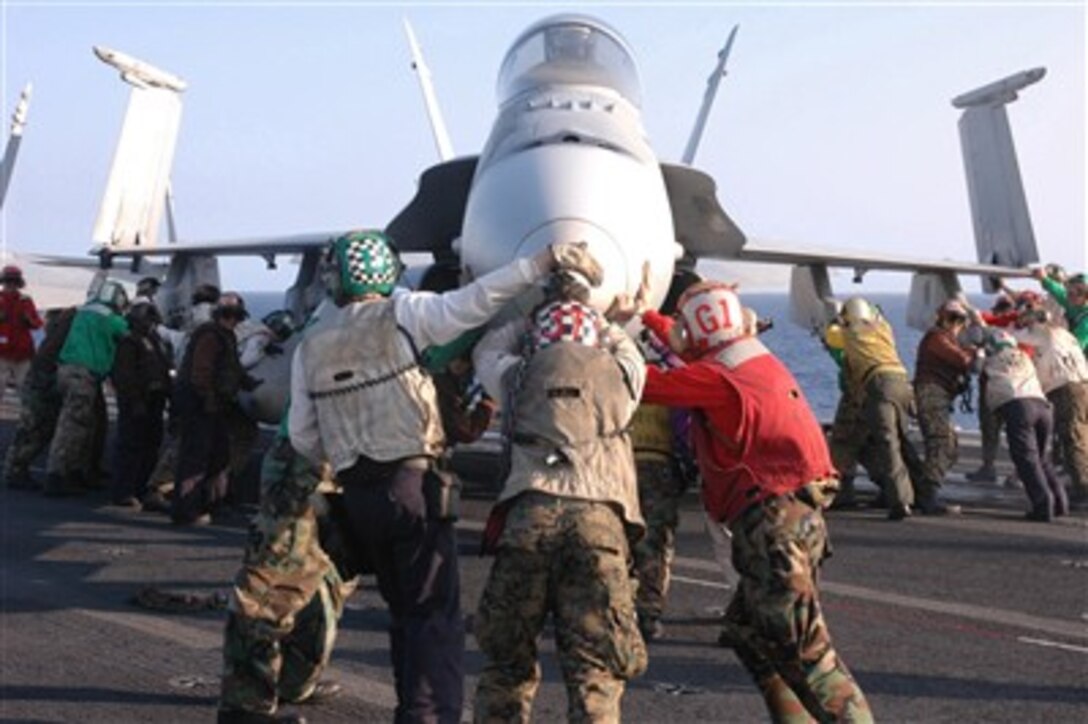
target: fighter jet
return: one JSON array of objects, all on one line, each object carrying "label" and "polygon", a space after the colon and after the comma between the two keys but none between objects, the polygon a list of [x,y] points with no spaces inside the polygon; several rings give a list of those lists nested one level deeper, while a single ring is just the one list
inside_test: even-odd
[{"label": "fighter jet", "polygon": [[[827,267],[852,267],[857,279],[871,269],[913,271],[912,318],[927,326],[933,309],[960,290],[957,273],[991,276],[1027,276],[1024,266],[1039,259],[1031,233],[1009,232],[1004,255],[994,257],[992,234],[978,238],[980,264],[805,248],[804,244],[778,244],[751,240],[719,205],[714,179],[689,165],[661,162],[648,142],[641,121],[641,83],[633,51],[621,35],[605,23],[585,15],[558,15],[541,20],[518,36],[499,67],[498,114],[481,155],[442,163],[423,173],[416,198],[389,224],[388,230],[404,249],[433,251],[437,262],[433,279],[455,280],[458,272],[471,278],[560,239],[585,239],[602,262],[607,274],[593,301],[603,306],[618,292],[634,293],[644,262],[652,267],[652,301],[659,304],[673,285],[686,284],[699,258],[794,264],[790,317],[807,327],[822,324],[834,308]],[[1011,198],[1023,194],[1018,173],[1013,180],[999,168],[976,210],[1008,207]],[[1007,122],[1004,133],[975,140],[980,153],[989,158],[1012,151]],[[731,34],[708,81],[708,101],[712,101],[735,35]],[[986,90],[993,111],[1015,97],[1003,80],[1004,96]],[[694,132],[700,134],[710,105],[704,101]],[[698,138],[694,133],[685,161],[692,159]]]},{"label": "fighter jet", "polygon": [[[823,322],[830,310],[833,294],[826,269],[835,265],[853,268],[858,276],[873,268],[913,271],[912,302],[928,313],[959,288],[957,273],[1023,277],[1025,264],[1037,259],[1033,240],[1014,235],[1012,254],[996,263],[980,244],[980,263],[937,261],[867,254],[816,251],[799,244],[779,246],[752,241],[719,205],[713,178],[685,163],[662,163],[647,139],[641,117],[641,83],[633,49],[616,30],[597,19],[582,15],[557,15],[534,23],[513,42],[498,71],[498,113],[481,154],[448,159],[423,172],[416,195],[386,227],[403,252],[429,253],[431,260],[419,275],[421,288],[447,289],[559,240],[586,240],[605,268],[605,280],[592,299],[602,307],[618,292],[634,293],[646,262],[652,270],[651,302],[661,304],[671,289],[690,278],[697,261],[704,258],[795,264],[791,294],[794,321],[807,325]],[[320,277],[321,249],[339,230],[272,239],[172,244],[163,248],[115,235],[95,251],[105,267],[119,258],[169,254],[170,270],[161,293],[166,307],[182,304],[197,283],[218,282],[217,255],[262,255],[273,265],[278,254],[301,254],[298,277],[287,293],[285,305],[301,317],[324,297]],[[286,388],[286,354],[253,373],[267,382],[259,390],[259,418],[277,420]],[[1018,174],[1013,183],[987,190],[986,207],[1004,204],[1009,193],[1023,193]],[[441,159],[453,155],[443,125],[432,121]],[[707,85],[718,87],[729,45],[720,53]],[[413,61],[422,81],[430,78],[413,37]],[[979,144],[985,154],[1011,142],[1011,135]],[[433,115],[434,95],[424,87],[424,98]],[[705,99],[697,129],[704,125],[709,107]]]}]

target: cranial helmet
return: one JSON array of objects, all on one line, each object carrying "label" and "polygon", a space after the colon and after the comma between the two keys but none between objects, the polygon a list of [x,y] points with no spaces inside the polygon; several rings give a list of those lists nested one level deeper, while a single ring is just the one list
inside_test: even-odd
[{"label": "cranial helmet", "polygon": [[1088,277],[1083,273],[1079,273],[1070,277],[1066,282],[1067,288],[1070,293],[1075,293],[1081,295],[1088,294]]},{"label": "cranial helmet", "polygon": [[677,303],[680,324],[690,346],[697,351],[704,351],[745,335],[745,320],[740,300],[731,287],[720,282],[710,281],[694,284],[682,294]]},{"label": "cranial helmet", "polygon": [[1016,309],[1021,311],[1025,310],[1038,308],[1043,306],[1044,302],[1042,295],[1034,291],[1026,290],[1018,293],[1015,300],[1015,305]]},{"label": "cranial helmet", "polygon": [[154,296],[161,285],[160,280],[155,277],[145,277],[140,279],[136,286],[137,295],[146,296]]},{"label": "cranial helmet", "polygon": [[241,321],[249,317],[244,300],[239,294],[232,292],[221,293],[215,307],[212,312],[213,319],[233,319]]},{"label": "cranial helmet", "polygon": [[218,286],[208,283],[202,283],[195,288],[191,296],[191,303],[194,305],[205,303],[215,304],[219,300],[220,294],[220,290]]},{"label": "cranial helmet", "polygon": [[13,283],[19,288],[25,287],[25,282],[22,271],[19,266],[11,265],[6,265],[0,272],[0,284]]},{"label": "cranial helmet", "polygon": [[125,289],[120,282],[106,279],[101,284],[88,301],[104,304],[119,313],[123,312],[128,304],[128,295]]},{"label": "cranial helmet", "polygon": [[332,296],[354,297],[370,294],[390,295],[401,272],[402,266],[394,244],[384,233],[376,230],[361,230],[346,233],[335,240],[328,253],[327,260],[331,268],[326,281]]},{"label": "cranial helmet", "polygon": [[995,353],[1007,349],[1012,349],[1017,347],[1016,339],[1008,331],[1001,329],[993,329],[986,341],[986,348],[988,352]]},{"label": "cranial helmet", "polygon": [[874,321],[877,317],[877,313],[872,304],[862,297],[856,296],[847,300],[844,304],[841,313],[844,320],[847,324],[852,324],[863,321]]},{"label": "cranial helmet", "polygon": [[535,349],[542,349],[557,342],[573,342],[589,346],[597,346],[599,342],[599,328],[601,324],[601,317],[593,308],[576,301],[556,301],[546,304],[534,312],[533,317],[532,343]]},{"label": "cranial helmet", "polygon": [[139,300],[128,309],[125,316],[131,326],[139,328],[148,329],[158,324],[162,324],[162,318],[156,306],[151,302],[144,300]]},{"label": "cranial helmet", "polygon": [[295,329],[295,324],[293,315],[289,310],[283,309],[274,311],[269,313],[262,319],[262,323],[280,340],[284,340],[291,336]]},{"label": "cranial helmet", "polygon": [[951,299],[942,304],[938,311],[938,318],[953,321],[958,320],[966,320],[968,317],[967,309],[963,303],[956,299]]}]

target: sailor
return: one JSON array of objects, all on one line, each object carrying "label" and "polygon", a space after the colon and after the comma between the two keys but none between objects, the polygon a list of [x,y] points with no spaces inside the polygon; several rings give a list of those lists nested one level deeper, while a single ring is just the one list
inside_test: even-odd
[{"label": "sailor", "polygon": [[46,314],[46,324],[44,337],[32,361],[28,374],[20,391],[20,415],[13,439],[6,452],[3,471],[4,482],[9,488],[36,489],[41,485],[30,474],[29,465],[40,453],[48,448],[53,437],[63,401],[57,385],[58,358],[78,309],[74,307],[50,310]]},{"label": "sailor", "polygon": [[831,551],[822,510],[830,501],[838,482],[822,430],[794,377],[756,338],[744,332],[740,301],[732,289],[718,282],[705,282],[690,287],[677,302],[678,319],[668,332],[670,347],[690,361],[685,367],[664,371],[649,367],[643,401],[693,409],[693,438],[703,480],[702,502],[713,519],[727,524],[732,534],[732,558],[741,580],[726,613],[736,653],[759,687],[774,721],[872,721],[866,699],[834,648],[820,608],[817,581],[820,565]]},{"label": "sailor", "polygon": [[398,698],[396,722],[460,722],[463,699],[463,628],[451,480],[434,467],[446,444],[433,384],[421,367],[418,350],[449,342],[464,332],[484,324],[508,302],[527,291],[556,266],[585,265],[591,258],[583,245],[555,244],[530,259],[519,259],[456,290],[441,295],[394,288],[402,267],[393,243],[380,231],[353,231],[338,238],[329,248],[325,278],[335,306],[301,341],[293,357],[289,430],[293,448],[313,462],[328,460],[342,486],[355,543],[362,562],[376,573],[380,592],[391,609],[390,649]]},{"label": "sailor", "polygon": [[924,471],[917,507],[925,514],[940,515],[959,512],[958,506],[948,506],[939,499],[938,494],[946,474],[955,463],[958,455],[958,440],[950,415],[953,402],[970,382],[969,375],[976,357],[975,350],[966,348],[960,344],[959,337],[967,329],[968,311],[961,301],[953,299],[944,303],[938,311],[935,324],[923,336],[917,351],[914,390],[918,411],[918,419],[923,438],[925,454]]},{"label": "sailor", "polygon": [[914,490],[906,459],[906,449],[912,445],[907,438],[907,428],[914,395],[905,369],[896,348],[891,326],[876,307],[862,297],[852,297],[845,302],[842,309],[845,383],[859,406],[860,417],[865,426],[870,449],[867,454],[868,471],[872,479],[880,484],[889,505],[888,520],[898,521],[910,516],[914,497]]},{"label": "sailor", "polygon": [[118,343],[111,377],[117,402],[117,423],[111,497],[114,504],[124,507],[162,512],[164,501],[147,490],[147,482],[156,462],[164,433],[164,413],[171,389],[170,369],[172,359],[167,347],[155,330],[163,321],[155,304],[144,297],[132,304],[126,315],[130,331]]},{"label": "sailor", "polygon": [[1012,334],[1020,343],[1030,345],[1034,351],[1033,360],[1042,390],[1053,407],[1054,427],[1064,468],[1071,480],[1070,503],[1073,508],[1081,508],[1088,504],[1088,363],[1077,339],[1065,327],[1052,324],[1051,314],[1039,296],[1024,293],[1018,303],[1020,319]]},{"label": "sailor", "polygon": [[1033,277],[1040,281],[1043,288],[1063,309],[1069,329],[1077,339],[1083,351],[1088,355],[1088,279],[1084,273],[1075,274],[1062,282],[1048,275],[1045,267],[1040,267],[1032,270]]},{"label": "sailor", "polygon": [[6,265],[0,272],[0,399],[4,395],[9,384],[19,393],[29,369],[35,350],[31,333],[42,327],[43,323],[32,298],[22,291],[26,285],[21,269],[14,265]]},{"label": "sailor", "polygon": [[229,442],[227,422],[237,404],[237,395],[242,390],[253,390],[260,382],[247,374],[239,361],[236,339],[233,332],[235,326],[248,316],[243,299],[235,293],[224,293],[219,298],[210,320],[192,331],[177,377],[175,398],[179,419],[179,436],[173,504],[171,516],[174,523],[181,525],[210,523],[212,511],[221,505],[228,492]]},{"label": "sailor", "polygon": [[1034,365],[1026,352],[1019,348],[1015,338],[1007,330],[993,329],[987,335],[984,367],[989,379],[987,390],[987,402],[1004,423],[1010,455],[1031,504],[1025,518],[1044,523],[1069,512],[1069,502],[1065,489],[1057,478],[1048,453],[1053,431],[1053,411],[1045,396]]},{"label": "sailor", "polygon": [[241,568],[236,576],[229,603],[223,650],[224,664],[217,721],[221,724],[273,722],[305,722],[303,716],[276,713],[281,703],[316,703],[337,695],[341,685],[321,678],[331,656],[344,603],[356,587],[355,571],[350,561],[338,559],[335,565],[319,541],[321,526],[330,526],[327,497],[319,491],[323,469],[295,452],[290,443],[285,415],[275,440],[264,455],[261,472],[261,494],[258,512],[251,523]]},{"label": "sailor", "polygon": [[474,355],[480,380],[505,410],[508,473],[485,533],[485,546],[497,554],[477,609],[474,632],[486,660],[477,687],[474,709],[477,722],[529,721],[533,698],[541,680],[536,643],[549,614],[554,622],[559,661],[568,693],[568,721],[618,721],[625,683],[645,671],[648,655],[638,627],[629,568],[628,536],[637,539],[644,531],[628,424],[639,402],[646,366],[634,341],[587,305],[589,286],[576,275],[557,274],[544,304],[532,313],[529,330],[521,319],[490,332],[479,344]]},{"label": "sailor", "polygon": [[80,494],[88,487],[98,482],[92,478],[98,471],[100,450],[96,438],[104,438],[106,423],[101,384],[113,367],[117,343],[128,331],[128,325],[122,315],[127,307],[128,297],[121,283],[106,279],[98,286],[91,299],[80,308],[75,316],[58,359],[57,384],[63,402],[50,449],[44,493],[50,496]]}]

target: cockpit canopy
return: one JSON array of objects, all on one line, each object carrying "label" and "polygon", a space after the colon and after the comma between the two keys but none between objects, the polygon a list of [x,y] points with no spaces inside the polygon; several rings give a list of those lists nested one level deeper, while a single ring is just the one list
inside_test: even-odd
[{"label": "cockpit canopy", "polygon": [[504,106],[516,97],[534,89],[559,84],[598,86],[610,87],[637,108],[641,108],[641,85],[637,68],[626,42],[617,32],[602,22],[585,16],[560,15],[545,19],[533,25],[520,36],[507,53],[499,73],[497,89],[499,107]]}]

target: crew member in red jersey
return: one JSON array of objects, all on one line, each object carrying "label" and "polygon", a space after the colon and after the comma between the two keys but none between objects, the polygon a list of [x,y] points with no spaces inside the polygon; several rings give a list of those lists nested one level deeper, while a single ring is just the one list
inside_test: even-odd
[{"label": "crew member in red jersey", "polygon": [[693,409],[692,436],[703,481],[702,500],[711,518],[727,525],[732,533],[733,560],[741,579],[726,614],[736,653],[761,690],[773,721],[787,721],[807,715],[819,721],[871,722],[873,717],[863,693],[834,648],[818,602],[817,571],[830,550],[822,509],[829,503],[838,482],[822,430],[791,372],[744,326],[741,302],[731,287],[715,282],[701,282],[690,287],[678,300],[675,324],[655,312],[643,313],[643,322],[653,331],[666,334],[669,344],[688,364],[668,371],[649,366],[643,402]]}]

